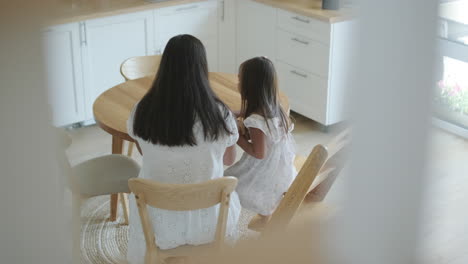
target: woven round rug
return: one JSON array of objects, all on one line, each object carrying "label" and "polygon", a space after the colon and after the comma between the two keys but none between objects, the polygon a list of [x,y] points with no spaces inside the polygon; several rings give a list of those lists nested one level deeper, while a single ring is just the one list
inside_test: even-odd
[{"label": "woven round rug", "polygon": [[[121,208],[119,206],[119,213],[117,221],[113,222],[108,221],[110,204],[109,196],[100,196],[83,201],[81,209],[81,219],[82,223],[81,230],[81,263],[90,264],[127,264],[126,257],[128,238],[128,226],[121,224],[124,222]],[[240,217],[239,224],[240,238],[244,239],[248,237],[255,236],[255,233],[247,229],[247,225],[254,214],[247,211],[243,211]]]}]

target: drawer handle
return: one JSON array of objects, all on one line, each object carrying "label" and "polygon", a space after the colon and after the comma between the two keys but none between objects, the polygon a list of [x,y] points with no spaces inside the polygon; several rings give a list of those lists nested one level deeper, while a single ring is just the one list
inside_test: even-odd
[{"label": "drawer handle", "polygon": [[292,17],[292,19],[297,20],[297,21],[309,24],[310,22],[310,20],[309,19],[305,19],[298,16],[294,16],[296,17]]},{"label": "drawer handle", "polygon": [[295,70],[292,70],[291,73],[295,75],[299,76],[303,78],[308,78],[308,75],[300,73]]},{"label": "drawer handle", "polygon": [[309,45],[309,42],[308,41],[304,41],[297,38],[292,38],[293,41],[306,45]]},{"label": "drawer handle", "polygon": [[195,9],[199,6],[197,5],[192,5],[192,6],[180,8],[176,9],[176,12],[184,11],[188,10]]}]

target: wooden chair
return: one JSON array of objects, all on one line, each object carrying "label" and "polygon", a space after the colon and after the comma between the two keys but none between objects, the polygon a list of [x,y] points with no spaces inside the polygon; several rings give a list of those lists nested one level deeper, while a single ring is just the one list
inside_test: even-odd
[{"label": "wooden chair", "polygon": [[254,217],[249,224],[249,229],[259,232],[285,227],[292,218],[303,202],[307,203],[318,202],[322,202],[332,185],[343,168],[345,164],[345,155],[346,147],[349,142],[349,130],[345,130],[329,142],[326,148],[321,145],[316,146],[308,158],[298,156],[295,161],[295,165],[299,173],[268,222],[264,223],[259,216]]},{"label": "wooden chair", "polygon": [[350,131],[351,130],[347,129],[334,138],[334,139],[327,144],[327,149],[329,152],[329,158],[325,163],[322,169],[310,188],[308,193],[304,201],[308,203],[315,202],[322,202],[325,198],[339,174],[340,174],[346,164],[346,160],[348,147],[350,142]]},{"label": "wooden chair", "polygon": [[[188,257],[203,254],[208,254],[213,250],[217,251],[221,249],[224,243],[230,199],[230,195],[235,189],[237,185],[237,179],[233,177],[224,177],[218,179],[196,184],[165,184],[159,183],[146,179],[133,179],[129,180],[130,189],[135,195],[146,243],[145,263],[164,263],[164,259],[175,257]],[[147,205],[156,208],[174,211],[185,211],[202,209],[211,207],[217,204],[220,204],[216,233],[214,242],[210,244],[198,246],[182,246],[169,250],[159,250],[156,244],[152,223],[147,211]]]},{"label": "wooden chair", "polygon": [[[155,76],[160,64],[161,59],[161,55],[154,55],[152,56],[143,56],[133,57],[126,60],[121,64],[120,70],[121,74],[125,79],[126,81],[133,80],[149,76]],[[129,142],[128,146],[127,155],[130,156],[132,155],[134,147],[134,142]]]},{"label": "wooden chair", "polygon": [[159,67],[160,62],[162,57],[161,55],[155,55],[151,56],[143,56],[133,57],[126,60],[122,63],[120,68],[121,74],[125,79],[127,81],[155,75]]},{"label": "wooden chair", "polygon": [[321,169],[327,158],[328,153],[325,147],[321,145],[314,146],[314,148],[288,190],[284,195],[278,206],[268,222],[266,224],[262,221],[260,216],[254,217],[249,224],[249,229],[264,233],[268,233],[271,231],[285,228],[291,220],[295,213],[297,211],[308,192],[309,188]]}]

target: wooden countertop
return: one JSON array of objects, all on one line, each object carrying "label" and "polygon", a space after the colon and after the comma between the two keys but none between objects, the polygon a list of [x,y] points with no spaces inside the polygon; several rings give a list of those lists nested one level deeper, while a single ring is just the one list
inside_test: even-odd
[{"label": "wooden countertop", "polygon": [[[154,9],[172,6],[207,1],[205,0],[174,0],[157,3],[151,3],[144,0],[62,0],[54,9],[50,11],[51,16],[47,24],[48,26],[77,22],[99,18]],[[348,20],[353,17],[351,10],[347,8],[335,11],[321,9],[321,0],[254,0],[254,1],[275,7],[320,20],[325,22],[332,23]]]},{"label": "wooden countertop", "polygon": [[[106,17],[123,14],[149,10],[172,6],[207,1],[205,0],[174,0],[156,3],[148,2],[144,0],[65,0],[53,12],[47,24],[50,25],[55,25],[78,22],[93,19]],[[73,1],[76,4],[72,4]]]},{"label": "wooden countertop", "polygon": [[339,10],[322,10],[322,0],[253,0],[258,2],[302,15],[320,20],[326,22],[331,23],[335,23],[353,19],[354,18],[354,14],[350,8],[343,8]]}]

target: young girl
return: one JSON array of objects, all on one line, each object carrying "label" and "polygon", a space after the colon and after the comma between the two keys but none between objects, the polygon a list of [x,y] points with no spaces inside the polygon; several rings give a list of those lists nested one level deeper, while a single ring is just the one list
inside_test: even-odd
[{"label": "young girl", "polygon": [[280,105],[278,98],[278,89],[276,73],[272,62],[264,57],[257,57],[245,62],[240,66],[239,75],[239,88],[242,99],[242,108],[239,116],[238,127],[241,134],[237,143],[245,152],[240,160],[225,171],[224,175],[237,177],[239,181],[237,189],[242,206],[263,216],[263,221],[267,221],[275,209],[283,195],[289,187],[297,173],[294,166],[294,158],[293,139],[291,134],[292,126],[287,115]]}]

